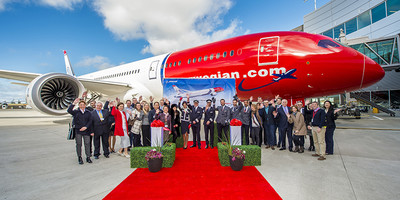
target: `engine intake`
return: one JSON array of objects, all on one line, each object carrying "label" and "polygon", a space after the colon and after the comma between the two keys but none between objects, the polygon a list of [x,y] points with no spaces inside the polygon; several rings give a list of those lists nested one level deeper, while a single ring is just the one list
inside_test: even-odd
[{"label": "engine intake", "polygon": [[28,86],[26,95],[27,97],[27,103],[34,108],[48,114],[55,115],[62,115],[66,114],[66,110],[70,104],[74,101],[74,99],[82,95],[84,88],[81,82],[74,77],[66,74],[58,73],[48,73],[40,76],[34,79]]}]

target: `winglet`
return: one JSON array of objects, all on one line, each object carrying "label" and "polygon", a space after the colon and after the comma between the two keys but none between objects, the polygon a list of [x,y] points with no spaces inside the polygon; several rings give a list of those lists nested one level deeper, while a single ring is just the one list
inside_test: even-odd
[{"label": "winglet", "polygon": [[68,75],[75,76],[75,75],[70,63],[66,50],[64,50],[64,61],[65,59],[66,72]]}]

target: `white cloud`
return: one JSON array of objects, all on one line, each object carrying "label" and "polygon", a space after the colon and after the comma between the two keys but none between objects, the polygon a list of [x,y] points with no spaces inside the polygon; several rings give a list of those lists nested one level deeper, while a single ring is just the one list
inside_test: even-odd
[{"label": "white cloud", "polygon": [[13,82],[13,81],[5,79],[0,79],[0,102],[6,101],[9,102],[13,100],[18,100],[25,101],[25,93],[26,87],[24,86],[13,84],[10,83]]},{"label": "white cloud", "polygon": [[85,57],[80,61],[77,64],[77,66],[86,67],[92,67],[96,68],[100,70],[112,67],[115,65],[111,64],[108,58],[101,56],[95,56],[93,57]]},{"label": "white cloud", "polygon": [[40,0],[39,2],[40,4],[50,6],[59,9],[66,9],[73,10],[73,6],[74,6],[83,2],[83,0]]},{"label": "white cloud", "polygon": [[27,4],[34,3],[42,5],[47,6],[53,7],[57,9],[64,9],[73,10],[74,6],[75,6],[84,2],[86,0],[0,0],[0,11],[2,11],[6,9],[7,4],[14,3],[22,3]]},{"label": "white cloud", "polygon": [[122,40],[145,39],[149,44],[142,49],[143,53],[159,54],[203,44],[233,36],[239,33],[239,21],[235,20],[231,21],[228,27],[219,28],[223,25],[222,17],[232,6],[231,0],[192,0],[188,1],[176,0],[161,1],[157,0],[139,0],[135,1],[129,0],[97,0],[93,2],[96,11],[104,18],[104,24],[117,38]]}]

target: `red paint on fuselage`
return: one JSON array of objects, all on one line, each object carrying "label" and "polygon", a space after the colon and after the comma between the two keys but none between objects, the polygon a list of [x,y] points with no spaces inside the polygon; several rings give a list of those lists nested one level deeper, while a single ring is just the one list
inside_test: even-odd
[{"label": "red paint on fuselage", "polygon": [[[372,60],[355,50],[338,44],[328,37],[320,35],[298,32],[268,32],[241,36],[224,40],[185,50],[172,53],[166,62],[164,78],[236,78],[237,95],[243,99],[258,96],[270,98],[278,94],[285,98],[298,99],[308,97],[323,96],[342,93],[346,91],[353,91],[373,84],[383,78],[384,72],[382,68]],[[284,79],[274,82],[272,78],[278,78],[274,74],[281,74],[295,68],[297,70],[291,75],[297,79]],[[332,41],[336,46],[317,45],[321,40]],[[261,88],[249,91],[242,91],[262,86],[267,84],[271,84]],[[238,87],[242,81],[242,90]],[[216,57],[219,52],[219,58]],[[213,55],[212,60],[209,58]]]}]

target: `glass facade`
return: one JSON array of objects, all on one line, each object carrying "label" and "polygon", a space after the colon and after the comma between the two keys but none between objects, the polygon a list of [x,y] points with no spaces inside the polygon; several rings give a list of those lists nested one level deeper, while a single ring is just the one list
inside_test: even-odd
[{"label": "glass facade", "polygon": [[352,33],[356,31],[380,20],[400,10],[400,0],[387,0],[373,8],[364,12],[358,16],[348,21],[343,24],[341,24],[320,34],[333,38],[338,38],[340,33],[340,28],[342,28],[343,29],[345,34],[347,35]]},{"label": "glass facade", "polygon": [[345,33],[348,34],[352,33],[356,31],[357,31],[357,18],[354,18],[345,23],[345,28],[346,26]]},{"label": "glass facade", "polygon": [[371,10],[372,19],[372,23],[374,23],[386,17],[386,10],[385,3],[382,3]]},{"label": "glass facade", "polygon": [[344,23],[342,24],[341,24],[337,26],[333,29],[334,33],[334,38],[339,38],[340,33],[340,29],[343,29],[341,30],[345,31]]},{"label": "glass facade", "polygon": [[386,1],[387,5],[387,14],[388,16],[400,10],[400,0],[388,0]]},{"label": "glass facade", "polygon": [[382,65],[397,63],[399,63],[398,55],[399,55],[398,51],[397,42],[397,38],[393,38],[385,40],[376,42],[374,42],[364,43],[352,45],[349,46],[353,48],[369,57],[379,64]]},{"label": "glass facade", "polygon": [[369,10],[365,12],[358,16],[358,29],[364,28],[365,27],[371,25],[371,21],[370,12]]}]

